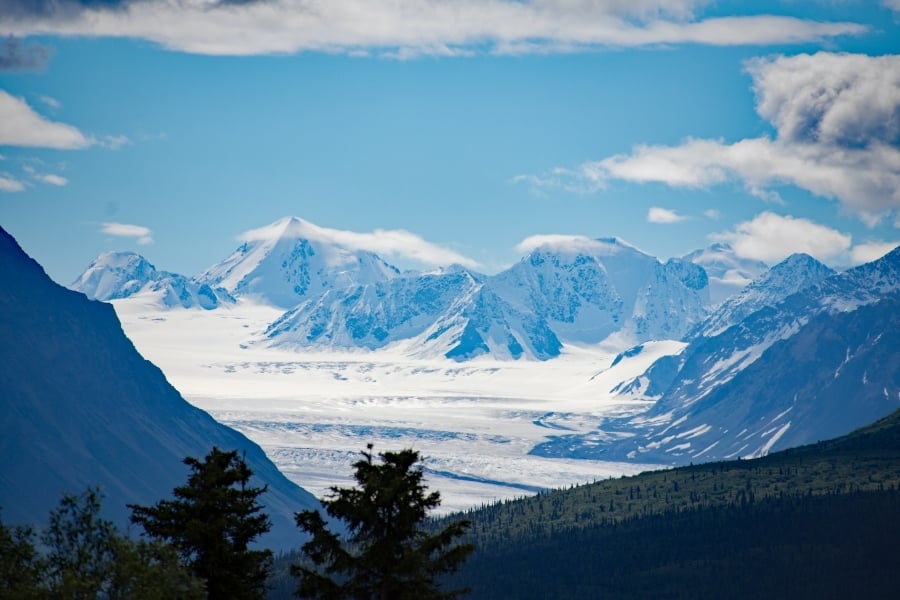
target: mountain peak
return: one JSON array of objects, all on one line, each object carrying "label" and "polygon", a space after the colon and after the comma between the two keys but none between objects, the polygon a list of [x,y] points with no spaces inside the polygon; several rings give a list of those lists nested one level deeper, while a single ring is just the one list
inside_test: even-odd
[{"label": "mountain peak", "polygon": [[142,256],[136,253],[128,251],[120,252],[103,252],[92,261],[81,275],[72,283],[69,287],[85,294],[91,299],[104,301],[112,299],[128,297],[142,289],[147,283],[157,278],[157,271],[155,266]]},{"label": "mountain peak", "polygon": [[69,287],[84,294],[92,300],[107,301],[128,298],[139,294],[146,299],[152,296],[152,302],[157,302],[161,308],[172,308],[178,306],[189,308],[198,306],[205,309],[215,309],[223,302],[233,303],[234,298],[221,288],[214,288],[178,274],[159,270],[144,257],[134,252],[102,252]]},{"label": "mountain peak", "polygon": [[318,228],[314,225],[300,218],[293,216],[286,216],[268,225],[247,231],[238,238],[245,242],[276,242],[280,240],[291,240],[309,237]]},{"label": "mountain peak", "polygon": [[738,293],[721,303],[705,322],[701,324],[698,330],[699,335],[709,337],[720,333],[729,327],[740,322],[754,312],[766,306],[773,306],[805,288],[816,284],[835,274],[834,270],[807,254],[796,252],[757,277]]},{"label": "mountain peak", "polygon": [[222,262],[211,267],[199,276],[199,280],[213,287],[220,286],[232,294],[254,296],[265,302],[286,308],[293,307],[304,298],[334,289],[344,290],[358,285],[390,279],[398,275],[399,271],[371,252],[359,248],[358,234],[324,228],[296,217],[285,217],[271,224],[246,232],[238,238],[244,243]]}]

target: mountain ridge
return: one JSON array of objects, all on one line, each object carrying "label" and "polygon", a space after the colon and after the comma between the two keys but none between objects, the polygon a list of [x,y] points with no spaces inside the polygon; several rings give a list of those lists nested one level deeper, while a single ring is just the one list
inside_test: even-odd
[{"label": "mountain ridge", "polygon": [[183,483],[189,471],[181,462],[187,455],[202,459],[213,447],[244,452],[257,484],[269,485],[261,500],[273,521],[273,531],[261,542],[274,548],[291,548],[299,538],[292,516],[298,509],[319,507],[315,497],[285,478],[255,442],[215,421],[209,414],[187,403],[154,365],[142,357],[124,333],[112,306],[55,284],[4,229],[0,228],[0,274],[14,285],[0,288],[0,364],[0,396],[4,410],[0,411],[0,450],[7,459],[0,471],[0,501],[5,521],[28,524],[41,524],[64,493],[78,493],[88,486],[99,486],[105,496],[104,511],[121,524],[127,520],[126,503],[149,504],[170,496],[173,488]]}]

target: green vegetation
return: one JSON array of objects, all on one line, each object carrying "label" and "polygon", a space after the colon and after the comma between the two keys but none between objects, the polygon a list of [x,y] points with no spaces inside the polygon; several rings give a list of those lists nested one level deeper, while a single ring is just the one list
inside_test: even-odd
[{"label": "green vegetation", "polygon": [[190,600],[205,598],[203,582],[195,578],[181,565],[173,548],[154,542],[132,540],[120,534],[114,524],[100,517],[101,497],[97,490],[89,489],[78,496],[65,494],[58,508],[51,512],[49,525],[40,540],[46,550],[46,555],[39,554],[34,544],[34,532],[29,528],[0,526],[0,597],[16,599],[70,598],[74,600],[104,598],[111,600],[137,598],[149,600],[177,599]]},{"label": "green vegetation", "polygon": [[378,600],[425,600],[457,597],[463,590],[441,592],[439,576],[456,571],[472,550],[470,545],[454,543],[465,531],[468,521],[452,521],[436,532],[431,534],[423,528],[429,511],[440,504],[439,492],[428,493],[419,464],[420,454],[410,449],[379,454],[380,463],[374,463],[371,443],[361,459],[354,464],[357,487],[347,488],[333,487],[331,498],[322,501],[329,516],[345,523],[348,533],[346,541],[329,529],[318,511],[304,511],[297,514],[297,525],[312,538],[301,547],[305,561],[291,568],[291,573],[299,577],[298,598]]},{"label": "green vegetation", "polygon": [[705,464],[608,480],[483,507],[465,514],[474,523],[466,540],[477,546],[474,556],[450,583],[473,587],[473,598],[511,598],[652,597],[669,598],[802,597],[891,596],[896,572],[900,572],[900,556],[891,546],[900,530],[900,411],[849,436],[756,459]]},{"label": "green vegetation", "polygon": [[522,536],[514,543],[498,543],[479,549],[449,584],[472,586],[471,600],[494,598],[536,599],[593,598],[616,599],[645,598],[685,599],[830,598],[895,598],[900,559],[895,546],[900,530],[900,492],[893,490],[821,496],[774,498],[752,504],[697,509],[632,519],[612,525],[584,527],[542,536]]},{"label": "green vegetation", "polygon": [[[844,438],[773,454],[761,459],[704,464],[608,480],[497,504],[445,519],[429,520],[426,513],[440,504],[440,495],[424,486],[419,454],[411,449],[373,455],[370,445],[355,466],[356,488],[335,488],[323,505],[334,524],[311,510],[297,514],[297,525],[312,536],[299,553],[279,557],[274,566],[270,552],[250,548],[270,524],[257,499],[266,489],[247,486],[252,472],[236,453],[215,449],[202,460],[185,458],[192,471],[186,485],[175,488],[174,498],[149,507],[133,506],[133,519],[149,534],[146,539],[130,540],[101,516],[98,490],[64,496],[43,532],[0,524],[0,598],[111,598],[263,598],[270,585],[269,598],[452,598],[469,587],[473,598],[789,598],[895,597],[900,558],[894,544],[900,537],[900,411]],[[340,523],[347,529],[335,534],[328,527]]]},{"label": "green vegetation", "polygon": [[184,461],[192,470],[187,485],[174,488],[175,500],[164,500],[151,507],[132,505],[132,521],[141,525],[148,535],[177,549],[183,561],[195,576],[205,581],[209,600],[230,599],[238,600],[264,598],[271,562],[271,552],[267,550],[250,550],[250,544],[271,528],[268,516],[262,513],[258,498],[267,489],[247,486],[253,472],[236,451],[224,452],[214,447],[203,461],[188,456]]},{"label": "green vegetation", "polygon": [[863,491],[878,491],[900,487],[900,410],[875,424],[838,439],[776,453],[758,459],[711,463],[644,473],[634,476],[606,480],[483,507],[465,514],[473,523],[470,539],[480,547],[525,536],[549,535],[575,528],[614,524],[636,518],[703,508],[724,507],[800,495],[820,496]]}]

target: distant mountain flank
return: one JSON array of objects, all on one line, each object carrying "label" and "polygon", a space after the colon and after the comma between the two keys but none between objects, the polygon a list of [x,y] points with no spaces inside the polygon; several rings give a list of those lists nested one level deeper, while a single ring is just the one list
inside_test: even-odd
[{"label": "distant mountain flank", "polygon": [[[808,257],[792,256],[749,286],[744,301],[753,308],[765,281],[779,283],[770,287],[768,302],[741,319],[741,303],[724,303],[698,329],[711,334],[695,336],[679,355],[660,358],[642,375],[615,390],[627,397],[656,401],[649,411],[626,421],[608,422],[601,429],[618,432],[618,441],[607,443],[608,431],[584,436],[560,436],[534,449],[539,455],[636,460],[671,464],[765,455],[770,451],[837,436],[875,420],[900,407],[900,247],[876,261],[826,277],[828,270]],[[799,287],[798,291],[778,300],[778,296]]]},{"label": "distant mountain flank", "polygon": [[[0,472],[0,504],[5,522],[41,525],[64,493],[80,493],[89,486],[99,486],[103,495],[106,514],[122,524],[127,520],[126,503],[149,505],[170,496],[175,486],[184,484],[189,470],[181,461],[187,456],[202,458],[214,447],[242,452],[255,475],[255,485],[266,484],[269,490],[259,499],[274,523],[263,543],[279,549],[295,546],[299,535],[293,523],[293,512],[319,506],[315,498],[283,476],[258,446],[242,434],[216,422],[209,414],[187,403],[154,365],[143,358],[124,334],[112,306],[56,285],[4,230],[0,229],[0,276],[12,285],[0,286],[0,452],[5,457]],[[134,256],[118,256],[105,263],[122,267],[124,289],[146,289],[158,273],[147,263]],[[88,277],[99,294],[114,293],[108,279]]]},{"label": "distant mountain flank", "polygon": [[753,313],[768,306],[774,306],[789,296],[813,285],[837,273],[807,254],[794,254],[762,273],[739,292],[718,305],[711,315],[690,332],[692,336],[711,337],[740,322]]}]

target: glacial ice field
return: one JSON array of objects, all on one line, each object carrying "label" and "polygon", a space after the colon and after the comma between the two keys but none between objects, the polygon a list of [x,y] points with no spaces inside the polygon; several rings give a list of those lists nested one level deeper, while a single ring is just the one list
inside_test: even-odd
[{"label": "glacial ice field", "polygon": [[411,447],[423,453],[428,486],[441,492],[443,513],[560,487],[649,470],[656,465],[531,456],[529,450],[555,435],[594,432],[608,418],[635,414],[649,408],[648,401],[614,395],[611,391],[616,384],[640,375],[657,357],[681,351],[682,342],[644,343],[644,351],[611,364],[622,347],[566,348],[561,357],[548,361],[500,361],[484,357],[460,363],[442,358],[412,360],[401,346],[376,351],[334,352],[291,352],[264,347],[259,335],[282,311],[244,301],[214,310],[161,310],[156,303],[142,303],[138,298],[113,302],[125,330],[143,356],[157,365],[185,399],[253,439],[291,480],[322,498],[331,486],[352,484],[352,464],[370,442],[377,452]]}]

